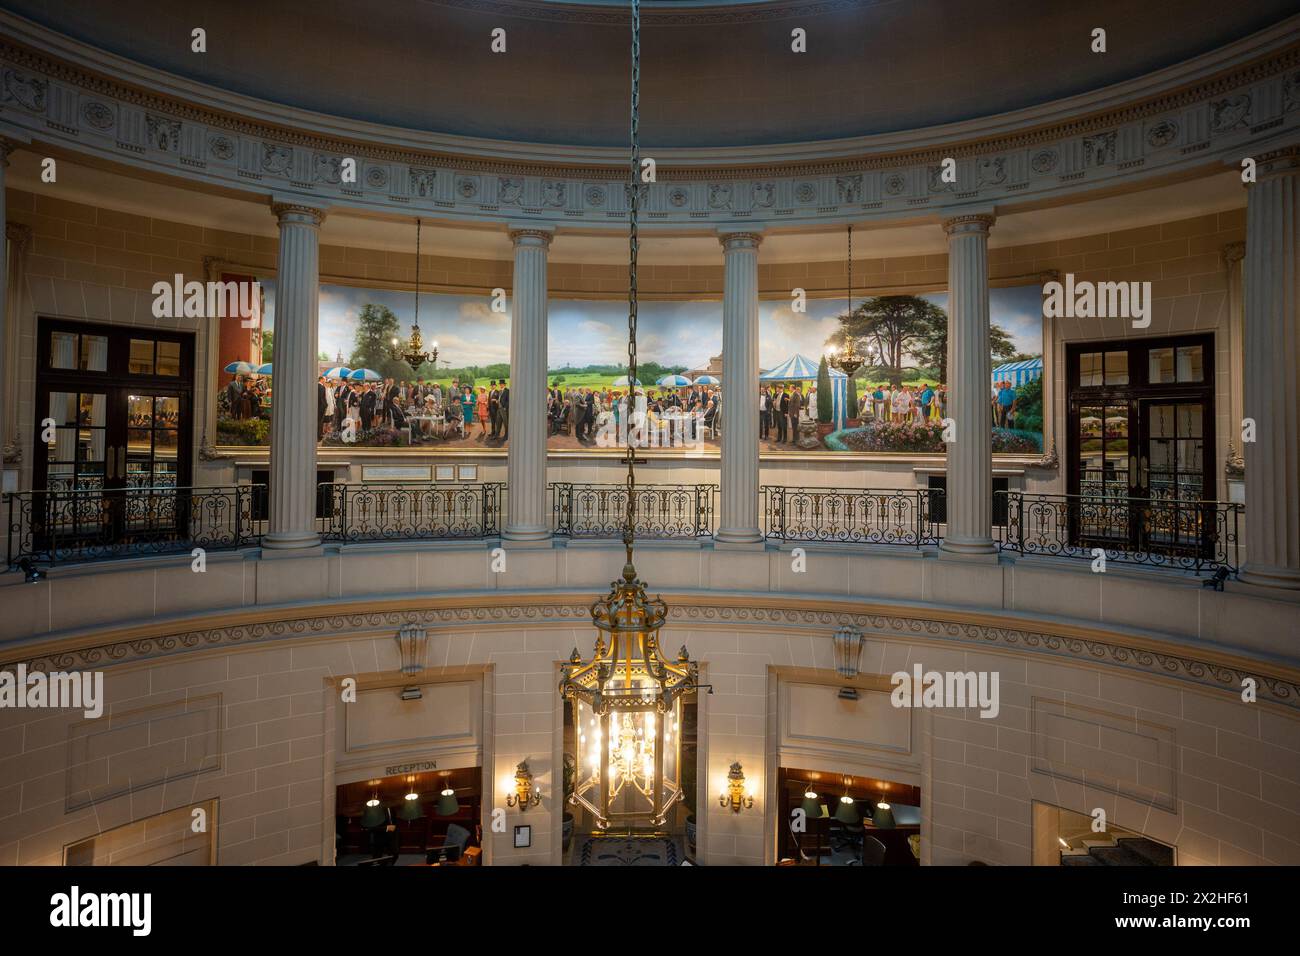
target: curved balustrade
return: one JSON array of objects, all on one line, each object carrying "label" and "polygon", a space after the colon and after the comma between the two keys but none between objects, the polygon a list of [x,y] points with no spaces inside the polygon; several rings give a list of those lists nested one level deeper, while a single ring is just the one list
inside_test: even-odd
[{"label": "curved balustrade", "polygon": [[[51,565],[107,559],[257,546],[265,527],[267,493],[264,484],[201,488],[148,487],[127,489],[65,488],[6,494],[8,565],[15,568],[23,559]],[[1101,553],[1108,561],[1204,573],[1223,569],[1235,575],[1241,564],[1243,505],[1171,498],[1146,499],[997,492],[994,513],[1007,515],[994,529],[1000,551],[1014,554],[1094,560]],[[347,543],[379,541],[481,539],[499,536],[505,509],[504,482],[468,484],[378,485],[327,483],[318,486],[317,528],[324,541]],[[771,485],[762,487],[763,529],[768,540],[924,547],[937,546],[944,536],[943,490],[808,488]],[[645,540],[696,540],[712,536],[717,524],[719,487],[713,484],[649,485],[636,486],[636,535]],[[621,539],[628,492],[625,484],[550,483],[553,533],[573,539]]]},{"label": "curved balustrade", "polygon": [[469,485],[390,485],[322,484],[318,487],[318,529],[323,540],[347,542],[397,540],[459,539],[485,538],[499,534],[504,500],[504,483],[488,482]]},{"label": "curved balustrade", "polygon": [[1099,550],[1108,561],[1165,567],[1199,572],[1224,568],[1235,574],[1240,565],[1240,528],[1244,508],[1239,504],[1169,498],[1140,499],[1126,497],[1074,496],[1005,492],[1007,523],[998,528],[1000,549],[1017,553],[1088,559],[1095,559]]},{"label": "curved balustrade", "polygon": [[[657,539],[691,539],[711,535],[715,529],[718,486],[709,484],[688,485],[637,485],[635,489],[635,533],[638,538]],[[628,488],[622,483],[588,484],[558,482],[549,484],[552,499],[553,529],[556,534],[576,538],[621,538],[628,504]]]},{"label": "curved balustrade", "polygon": [[8,564],[13,568],[23,559],[50,564],[187,552],[197,547],[206,550],[232,549],[257,544],[262,528],[257,514],[264,507],[266,488],[262,485],[192,488],[168,486],[132,487],[127,489],[65,488],[6,494]]},{"label": "curved balustrade", "polygon": [[768,538],[790,541],[815,541],[914,546],[937,545],[941,539],[939,531],[943,492],[935,489],[873,489],[794,488],[786,486],[764,486],[762,490],[765,533]]}]

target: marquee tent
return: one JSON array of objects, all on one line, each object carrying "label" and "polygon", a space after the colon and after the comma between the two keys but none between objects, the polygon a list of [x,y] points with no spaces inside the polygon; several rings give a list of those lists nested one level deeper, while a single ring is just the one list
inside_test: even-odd
[{"label": "marquee tent", "polygon": [[1018,387],[1028,382],[1041,378],[1043,371],[1043,360],[1040,356],[1032,359],[1003,364],[996,367],[992,370],[992,382],[1009,380],[1013,386]]},{"label": "marquee tent", "polygon": [[[760,374],[760,380],[768,382],[797,381],[816,381],[818,372],[818,364],[797,353],[768,372]],[[848,402],[848,375],[831,366],[829,370],[832,384],[832,424],[836,430],[845,428],[849,417]],[[816,410],[812,409],[811,417],[816,418]]]}]

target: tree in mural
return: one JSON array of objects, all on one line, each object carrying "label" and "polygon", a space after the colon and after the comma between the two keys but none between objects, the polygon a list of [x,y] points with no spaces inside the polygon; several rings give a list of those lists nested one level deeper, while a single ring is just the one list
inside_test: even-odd
[{"label": "tree in mural", "polygon": [[[901,295],[869,297],[851,313],[839,316],[840,327],[826,342],[840,347],[851,339],[860,352],[868,345],[875,347],[876,367],[884,371],[892,385],[902,384],[904,369],[934,368],[940,381],[947,381],[947,314],[942,308],[918,296]],[[992,357],[1002,359],[1015,353],[1015,347],[1006,331],[995,324],[990,325],[990,348]]]},{"label": "tree in mural", "polygon": [[823,424],[831,422],[833,415],[833,398],[831,381],[827,357],[823,355],[818,368],[817,381],[817,420]]},{"label": "tree in mural", "polygon": [[410,368],[405,362],[391,358],[392,339],[400,338],[400,324],[396,315],[386,306],[367,303],[358,315],[353,348],[348,363],[351,368],[368,368],[385,377],[406,380],[414,377]]}]

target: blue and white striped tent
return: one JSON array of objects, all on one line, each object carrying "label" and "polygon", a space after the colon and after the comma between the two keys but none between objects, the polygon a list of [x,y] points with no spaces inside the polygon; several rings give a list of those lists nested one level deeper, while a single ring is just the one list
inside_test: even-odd
[{"label": "blue and white striped tent", "polygon": [[1040,356],[1032,359],[1003,364],[996,367],[992,370],[992,382],[1009,380],[1013,386],[1018,387],[1028,382],[1041,378],[1043,371],[1043,360]]},{"label": "blue and white striped tent", "polygon": [[[816,381],[818,373],[818,364],[798,353],[771,370],[760,375],[760,380],[767,382],[796,381]],[[848,376],[832,366],[829,370],[832,384],[832,423],[836,430],[845,428],[849,416],[847,407],[848,401]],[[814,408],[811,415],[815,418],[816,413]]]}]

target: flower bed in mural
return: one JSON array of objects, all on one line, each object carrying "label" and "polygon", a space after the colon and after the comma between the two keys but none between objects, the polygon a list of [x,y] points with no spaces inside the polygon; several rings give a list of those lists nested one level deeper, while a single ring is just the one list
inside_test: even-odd
[{"label": "flower bed in mural", "polygon": [[[826,437],[825,444],[834,451],[864,452],[907,452],[944,453],[946,449],[942,437],[942,424],[929,422],[887,422],[873,421],[860,428],[838,431]],[[1042,452],[1041,434],[1014,429],[992,428],[992,452],[1008,454],[1032,454]]]}]

